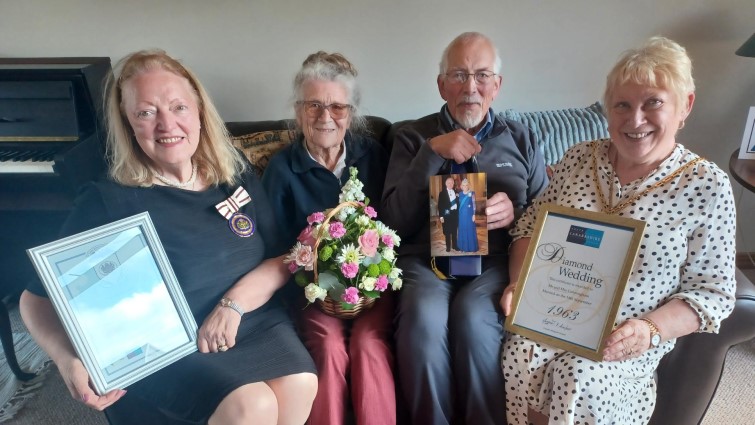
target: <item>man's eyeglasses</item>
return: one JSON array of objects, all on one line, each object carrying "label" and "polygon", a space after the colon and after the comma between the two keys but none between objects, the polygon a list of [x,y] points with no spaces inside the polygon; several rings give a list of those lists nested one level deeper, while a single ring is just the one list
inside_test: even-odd
[{"label": "man's eyeglasses", "polygon": [[353,108],[351,105],[338,103],[333,103],[328,105],[315,101],[297,101],[296,104],[303,106],[304,110],[309,117],[313,118],[317,118],[322,114],[324,110],[328,110],[330,116],[334,119],[341,119],[347,117],[349,113]]},{"label": "man's eyeglasses", "polygon": [[461,71],[453,71],[445,74],[449,82],[456,84],[463,84],[467,82],[470,76],[473,76],[475,81],[477,85],[485,85],[493,81],[494,77],[498,74],[492,72],[482,71],[474,73],[468,73]]}]

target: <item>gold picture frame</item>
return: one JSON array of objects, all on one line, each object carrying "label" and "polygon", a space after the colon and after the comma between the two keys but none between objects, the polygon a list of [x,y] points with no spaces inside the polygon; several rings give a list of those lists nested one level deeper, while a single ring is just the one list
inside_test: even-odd
[{"label": "gold picture frame", "polygon": [[543,342],[595,361],[602,360],[606,337],[611,333],[626,285],[634,263],[645,227],[644,221],[550,204],[546,204],[540,209],[512,302],[512,311],[506,319],[505,329],[539,342]]}]

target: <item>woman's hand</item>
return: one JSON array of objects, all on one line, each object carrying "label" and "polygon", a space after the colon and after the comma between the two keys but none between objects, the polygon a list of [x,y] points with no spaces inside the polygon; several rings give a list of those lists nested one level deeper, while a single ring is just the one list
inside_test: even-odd
[{"label": "woman's hand", "polygon": [[217,305],[204,321],[198,332],[198,348],[200,352],[204,353],[224,351],[235,346],[235,340],[241,319],[241,317],[236,311],[231,308]]},{"label": "woman's hand", "polygon": [[516,288],[516,282],[512,282],[505,288],[502,296],[500,301],[500,305],[505,316],[508,316],[511,311],[511,306],[513,298],[514,293]]},{"label": "woman's hand", "polygon": [[87,406],[96,410],[101,411],[110,406],[126,394],[126,390],[120,389],[113,390],[102,396],[97,395],[89,384],[89,375],[80,359],[76,358],[72,358],[67,364],[58,364],[57,366],[62,377],[70,393],[73,398],[82,402]]},{"label": "woman's hand", "polygon": [[629,319],[612,332],[608,337],[606,346],[604,350],[604,360],[609,361],[619,361],[641,356],[646,351],[650,348],[650,340],[651,332],[648,324],[641,320],[635,319]]}]

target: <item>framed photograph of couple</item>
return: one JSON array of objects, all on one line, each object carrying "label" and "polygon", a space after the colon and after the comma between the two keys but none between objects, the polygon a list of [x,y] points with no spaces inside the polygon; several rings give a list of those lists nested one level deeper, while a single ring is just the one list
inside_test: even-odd
[{"label": "framed photograph of couple", "polygon": [[468,256],[473,255],[480,256],[488,254],[488,244],[487,223],[485,211],[487,199],[487,182],[485,173],[463,173],[431,176],[429,192],[430,200],[430,228],[431,256]]},{"label": "framed photograph of couple", "polygon": [[123,388],[197,350],[197,326],[148,214],[146,212],[27,250],[30,257],[68,336],[89,374],[95,390],[101,395],[114,389]]},{"label": "framed photograph of couple", "polygon": [[614,323],[639,247],[645,226],[645,221],[548,204],[541,207],[512,301],[512,311],[506,319],[504,329],[596,361],[602,360],[606,337],[612,332]]}]

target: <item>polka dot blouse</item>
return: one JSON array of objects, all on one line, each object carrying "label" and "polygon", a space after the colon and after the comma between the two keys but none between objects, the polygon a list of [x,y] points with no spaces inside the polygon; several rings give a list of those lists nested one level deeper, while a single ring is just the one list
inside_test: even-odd
[{"label": "polka dot blouse", "polygon": [[[636,260],[625,291],[615,324],[643,316],[673,298],[683,299],[700,317],[700,332],[717,332],[721,323],[733,310],[735,286],[734,273],[736,211],[728,176],[712,162],[702,159],[665,184],[632,201],[616,215],[642,220],[647,223]],[[668,340],[639,357],[619,362],[595,362],[516,335],[508,335],[502,354],[502,366],[507,388],[507,412],[509,425],[526,424],[527,405],[549,416],[551,424],[644,424],[648,422],[655,403],[655,386],[652,376],[662,356],[673,348],[675,340]],[[648,175],[622,186],[614,174],[607,155],[609,140],[580,143],[571,148],[554,168],[554,175],[546,190],[517,222],[511,233],[514,240],[532,235],[538,210],[545,202],[592,211],[601,211],[602,204],[595,184],[596,180],[604,197],[614,194],[609,204],[617,205],[634,197],[698,156],[677,143],[670,156]],[[593,143],[597,143],[597,172],[593,168]]]}]

